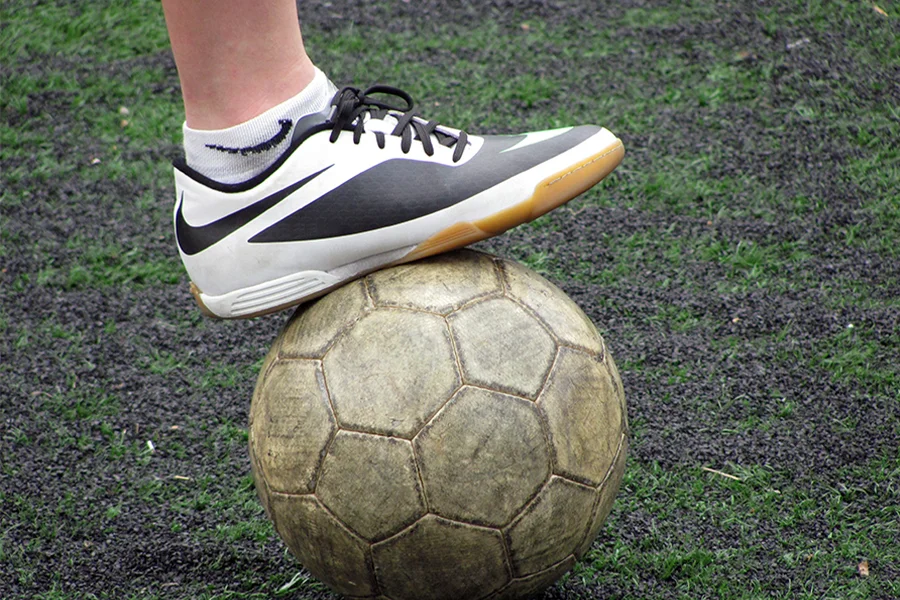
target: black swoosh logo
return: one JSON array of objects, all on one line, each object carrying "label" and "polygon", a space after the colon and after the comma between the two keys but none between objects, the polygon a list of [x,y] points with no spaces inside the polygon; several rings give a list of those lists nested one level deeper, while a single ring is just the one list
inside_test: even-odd
[{"label": "black swoosh logo", "polygon": [[231,154],[238,154],[245,156],[262,153],[273,149],[282,143],[287,137],[291,130],[293,122],[289,119],[280,119],[278,122],[280,129],[273,137],[258,144],[253,146],[239,148],[235,147],[228,147],[215,144],[207,144],[206,147],[214,150]]},{"label": "black swoosh logo", "polygon": [[502,153],[523,140],[526,136],[486,136],[484,145],[477,155],[463,165],[453,166],[406,159],[391,159],[363,172],[323,195],[318,199],[251,238],[250,243],[262,243],[304,241],[349,235],[386,227],[427,215],[455,204],[492,187],[575,146],[597,132],[596,128],[583,125],[552,138],[508,153]]},{"label": "black swoosh logo", "polygon": [[183,252],[188,255],[194,255],[213,245],[270,209],[325,171],[331,168],[331,165],[266,197],[213,222],[200,226],[195,227],[187,223],[183,216],[184,191],[181,196],[175,219],[175,228],[177,241]]}]

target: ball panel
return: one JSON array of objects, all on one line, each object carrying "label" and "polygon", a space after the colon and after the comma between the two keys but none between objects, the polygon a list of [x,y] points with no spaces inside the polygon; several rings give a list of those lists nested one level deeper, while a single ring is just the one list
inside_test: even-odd
[{"label": "ball panel", "polygon": [[275,526],[285,543],[303,566],[316,578],[326,582],[338,593],[350,596],[374,596],[377,592],[373,574],[367,556],[367,544],[346,529],[311,495],[295,496],[273,493],[271,497]]},{"label": "ball panel", "polygon": [[448,317],[459,355],[465,381],[495,389],[532,398],[537,396],[553,363],[556,351],[556,343],[546,329],[535,319],[518,305],[506,298],[484,300],[468,307]]},{"label": "ball panel", "polygon": [[263,389],[270,369],[277,359],[281,336],[279,335],[265,358],[259,372],[251,401],[248,422],[248,428],[249,438],[248,442],[251,465],[251,472],[259,499],[267,515],[271,520],[272,516],[270,511],[268,495],[268,486],[257,453],[258,443],[254,435],[254,422],[258,419],[261,412],[261,403],[259,397]]},{"label": "ball panel", "polygon": [[573,567],[576,561],[574,557],[570,556],[557,564],[545,570],[526,577],[513,579],[508,586],[499,591],[496,595],[490,597],[490,600],[515,600],[536,599],[542,597],[544,591]]},{"label": "ball panel", "polygon": [[504,586],[509,578],[500,531],[449,521],[429,514],[406,531],[373,546],[373,556],[376,576],[385,595],[393,600],[461,600],[482,598]]},{"label": "ball panel", "polygon": [[598,489],[598,501],[594,509],[594,514],[584,540],[576,551],[575,556],[580,559],[590,548],[597,536],[612,508],[614,500],[619,490],[624,473],[628,446],[627,436],[623,434],[620,439],[618,450],[608,476]]},{"label": "ball panel", "polygon": [[362,317],[371,304],[362,281],[357,281],[340,288],[312,303],[303,305],[296,310],[279,337],[281,344],[281,356],[321,358],[343,329]]},{"label": "ball panel", "polygon": [[537,403],[546,416],[554,455],[555,472],[573,479],[593,485],[599,484],[606,475],[615,454],[623,428],[622,410],[609,373],[597,359],[567,348],[562,348],[547,384]]},{"label": "ball panel", "polygon": [[445,254],[369,274],[367,279],[376,304],[380,305],[404,307],[446,314],[477,298],[492,294],[500,294],[501,288],[498,274],[490,256],[477,252],[464,250]]},{"label": "ball panel", "polygon": [[264,473],[254,450],[253,449],[253,442],[251,438],[250,443],[250,452],[251,472],[258,498],[264,509],[266,514],[269,519],[275,519],[271,509],[268,485]]},{"label": "ball panel", "polygon": [[583,540],[592,515],[596,493],[592,488],[554,476],[534,500],[513,522],[505,533],[509,548],[513,574],[518,577],[540,572],[572,555]]},{"label": "ball panel", "polygon": [[349,528],[371,542],[398,532],[426,513],[410,442],[398,439],[351,432],[339,431],[332,442],[323,463],[315,495]]},{"label": "ball panel", "polygon": [[461,384],[447,326],[442,317],[397,309],[378,309],[363,318],[339,339],[324,358],[326,379],[338,421],[344,428],[411,439],[429,418],[435,413]]},{"label": "ball panel", "polygon": [[560,289],[536,273],[512,261],[500,260],[502,271],[510,296],[514,298],[535,312],[557,337],[562,344],[584,349],[590,353],[599,354],[603,351],[602,342],[593,323],[575,303]]},{"label": "ball panel", "polygon": [[550,473],[549,451],[536,406],[527,400],[478,388],[464,387],[413,440],[427,499],[432,512],[452,519],[494,526],[504,526],[539,490]]},{"label": "ball panel", "polygon": [[249,431],[249,446],[271,490],[297,494],[309,493],[314,489],[316,473],[326,444],[335,429],[335,420],[331,411],[318,362],[305,360],[278,360],[271,367],[251,405],[251,423]]},{"label": "ball panel", "polygon": [[620,404],[623,417],[623,425],[626,432],[629,428],[628,422],[626,401],[624,392],[624,388],[620,373],[614,360],[611,354],[605,351],[604,358],[604,363],[612,378],[615,386],[618,399]]}]

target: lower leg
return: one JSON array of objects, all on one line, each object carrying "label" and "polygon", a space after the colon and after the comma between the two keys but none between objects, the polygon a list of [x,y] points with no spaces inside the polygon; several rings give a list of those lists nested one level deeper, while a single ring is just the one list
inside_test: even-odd
[{"label": "lower leg", "polygon": [[187,125],[195,129],[222,129],[243,123],[301,92],[313,80],[315,69],[304,49],[295,0],[162,0],[166,20],[174,56],[180,77]]}]

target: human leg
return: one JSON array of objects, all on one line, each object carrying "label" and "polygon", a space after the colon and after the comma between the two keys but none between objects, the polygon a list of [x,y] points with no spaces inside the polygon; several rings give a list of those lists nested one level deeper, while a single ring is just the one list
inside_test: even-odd
[{"label": "human leg", "polygon": [[305,115],[325,109],[337,90],[322,72],[315,68],[305,51],[294,0],[163,0],[164,11],[181,84],[186,118],[183,128],[184,148],[187,163],[202,174],[221,183],[238,183],[256,176],[277,160],[287,146],[295,123]]},{"label": "human leg", "polygon": [[181,83],[187,125],[193,129],[214,130],[235,126],[257,116],[301,92],[314,77],[314,67],[305,50],[300,29],[295,0],[162,0],[169,35]]}]

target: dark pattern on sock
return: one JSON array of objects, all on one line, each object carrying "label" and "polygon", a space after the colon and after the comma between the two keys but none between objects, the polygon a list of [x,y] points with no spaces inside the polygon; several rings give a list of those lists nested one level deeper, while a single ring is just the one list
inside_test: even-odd
[{"label": "dark pattern on sock", "polygon": [[262,153],[270,150],[276,147],[286,140],[291,130],[293,123],[291,119],[280,119],[278,122],[281,127],[280,131],[271,138],[256,145],[242,148],[234,148],[222,146],[214,144],[207,144],[206,147],[215,150],[232,154],[239,154],[243,156]]}]

